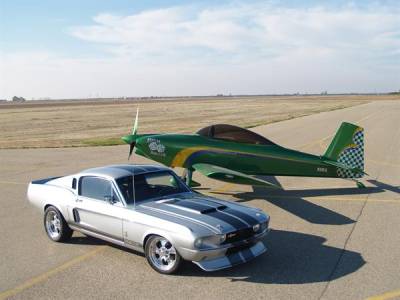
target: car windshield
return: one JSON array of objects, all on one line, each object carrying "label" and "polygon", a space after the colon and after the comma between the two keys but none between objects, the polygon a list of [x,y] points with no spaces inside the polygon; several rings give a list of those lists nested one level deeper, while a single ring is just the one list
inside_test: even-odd
[{"label": "car windshield", "polygon": [[160,172],[155,172],[135,175],[133,180],[132,176],[128,176],[117,179],[116,181],[123,196],[127,204],[134,204],[133,189],[133,181],[135,185],[135,199],[136,203],[142,201],[150,199],[163,197],[179,193],[190,192],[187,186],[175,175],[168,171],[164,171]]}]

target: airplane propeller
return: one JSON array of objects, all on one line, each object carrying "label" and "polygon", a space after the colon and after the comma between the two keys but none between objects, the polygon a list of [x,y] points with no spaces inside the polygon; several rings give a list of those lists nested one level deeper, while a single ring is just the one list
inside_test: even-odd
[{"label": "airplane propeller", "polygon": [[137,108],[136,116],[134,124],[132,130],[131,134],[123,137],[122,138],[126,143],[130,144],[128,159],[129,160],[132,154],[135,147],[136,141],[136,135],[138,128],[138,120],[139,108]]},{"label": "airplane propeller", "polygon": [[129,155],[128,156],[128,160],[129,160],[133,152],[135,146],[135,142],[132,142],[130,145]]},{"label": "airplane propeller", "polygon": [[139,107],[137,109],[136,116],[134,124],[132,131],[132,135],[136,135],[138,127],[138,121]]}]

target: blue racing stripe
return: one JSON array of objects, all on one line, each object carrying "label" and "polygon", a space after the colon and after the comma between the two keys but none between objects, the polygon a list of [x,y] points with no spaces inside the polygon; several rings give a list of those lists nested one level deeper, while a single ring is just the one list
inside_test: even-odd
[{"label": "blue racing stripe", "polygon": [[205,215],[211,216],[217,219],[225,222],[229,224],[237,230],[243,229],[248,227],[249,226],[245,223],[234,217],[217,210],[208,213]]},{"label": "blue racing stripe", "polygon": [[231,264],[232,265],[236,265],[244,262],[242,258],[240,257],[239,253],[236,253],[232,254],[227,256],[227,257]]},{"label": "blue racing stripe", "polygon": [[193,201],[179,200],[172,205],[179,206],[190,209],[194,210],[200,213],[208,216],[213,217],[230,225],[237,230],[248,228],[248,225],[238,217],[235,217],[224,212],[226,207],[224,206],[224,210],[219,210],[214,207],[208,205],[204,205],[200,203],[197,203]]},{"label": "blue racing stripe", "polygon": [[245,261],[249,261],[250,260],[253,258],[254,258],[254,256],[250,249],[245,249],[241,251],[241,253],[245,259]]},{"label": "blue racing stripe", "polygon": [[257,224],[260,223],[259,221],[248,214],[242,212],[238,210],[236,210],[228,207],[222,210],[227,213],[228,213],[237,217],[241,219],[247,223],[252,226]]},{"label": "blue racing stripe", "polygon": [[209,206],[194,202],[190,201],[180,200],[173,203],[175,206],[179,206],[197,211],[201,213],[208,212],[211,208],[211,210],[215,210],[215,209]]}]

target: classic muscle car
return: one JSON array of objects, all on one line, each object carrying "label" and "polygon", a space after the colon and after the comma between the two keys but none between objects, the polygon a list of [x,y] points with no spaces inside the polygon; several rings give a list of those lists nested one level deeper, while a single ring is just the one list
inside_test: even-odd
[{"label": "classic muscle car", "polygon": [[172,171],[165,167],[149,165],[114,165],[90,169],[68,176],[50,178],[32,181],[29,185],[27,195],[30,202],[44,212],[44,227],[49,238],[56,242],[64,242],[70,239],[74,230],[119,245],[144,253],[151,267],[162,274],[175,273],[183,260],[191,261],[206,271],[218,270],[249,261],[265,252],[266,248],[262,240],[269,230],[269,216],[258,209],[202,195],[192,190]]}]

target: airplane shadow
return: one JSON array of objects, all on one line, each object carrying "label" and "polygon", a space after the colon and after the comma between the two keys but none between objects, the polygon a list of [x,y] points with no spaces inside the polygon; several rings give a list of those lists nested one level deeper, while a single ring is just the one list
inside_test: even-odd
[{"label": "airplane shadow", "polygon": [[375,186],[384,190],[387,190],[396,193],[400,194],[400,187],[398,187],[385,183],[381,182],[377,180],[373,180],[373,179],[371,180],[366,180],[370,183],[375,185]]},{"label": "airplane shadow", "polygon": [[[247,263],[225,270],[209,273],[202,273],[201,276],[214,277],[226,277],[230,278],[232,282],[240,281],[269,284],[269,283],[280,284],[299,284],[321,282],[337,279],[354,272],[361,268],[366,263],[360,253],[330,246],[324,245],[326,239],[320,236],[296,232],[277,230],[272,230],[265,240],[265,243],[268,249],[267,253],[262,255]],[[192,264],[185,264],[179,275],[188,276],[199,276],[199,269]],[[341,255],[343,264],[332,274],[337,262]]]},{"label": "airplane shadow", "polygon": [[[217,194],[226,194],[238,199],[237,202],[244,202],[256,199],[263,199],[311,223],[317,224],[336,225],[341,225],[354,223],[354,220],[332,210],[318,205],[312,202],[303,199],[303,197],[313,197],[339,195],[366,194],[383,192],[385,190],[378,186],[374,187],[367,187],[362,189],[356,188],[339,188],[297,190],[274,189],[256,186],[253,186],[253,192],[233,193],[228,193],[215,191],[210,193]],[[280,185],[279,181],[273,176],[263,177],[263,179],[277,185]]]}]

